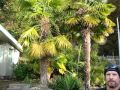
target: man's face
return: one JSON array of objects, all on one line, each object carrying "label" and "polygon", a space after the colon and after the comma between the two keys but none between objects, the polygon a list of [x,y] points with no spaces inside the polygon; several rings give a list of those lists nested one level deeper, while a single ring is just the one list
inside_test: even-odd
[{"label": "man's face", "polygon": [[109,88],[115,88],[119,86],[120,82],[120,78],[117,72],[115,71],[110,71],[106,72],[106,83]]}]

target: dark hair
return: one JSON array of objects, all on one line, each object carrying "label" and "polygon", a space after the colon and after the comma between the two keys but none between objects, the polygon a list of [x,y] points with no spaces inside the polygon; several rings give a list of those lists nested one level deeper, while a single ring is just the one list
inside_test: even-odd
[{"label": "dark hair", "polygon": [[119,66],[115,64],[111,64],[107,66],[106,66],[104,70],[104,75],[105,75],[107,71],[116,71],[120,77],[120,66]]}]

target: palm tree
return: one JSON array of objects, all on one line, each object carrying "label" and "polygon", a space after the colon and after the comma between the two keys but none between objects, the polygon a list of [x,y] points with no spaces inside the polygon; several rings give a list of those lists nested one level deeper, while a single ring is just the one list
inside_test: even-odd
[{"label": "palm tree", "polygon": [[47,75],[47,70],[49,63],[49,57],[53,56],[60,52],[59,50],[61,49],[70,48],[71,46],[71,44],[64,35],[60,35],[55,37],[48,38],[43,41],[38,41],[39,37],[39,35],[37,31],[38,30],[36,30],[33,28],[30,29],[22,34],[20,38],[20,40],[23,46],[28,47],[29,47],[30,51],[29,49],[30,53],[29,52],[30,56],[40,59],[41,59],[40,62],[40,74],[41,74],[40,78],[41,82],[43,85],[47,85],[48,80]]},{"label": "palm tree", "polygon": [[53,17],[53,13],[58,12],[60,12],[67,6],[62,3],[65,1],[63,0],[63,2],[58,0],[39,0],[19,0],[20,5],[22,9],[26,15],[24,16],[25,20],[26,18],[31,22],[29,27],[31,28],[26,31],[24,31],[19,40],[23,46],[29,48],[30,54],[32,56],[40,59],[40,76],[41,84],[46,85],[47,85],[48,81],[47,74],[47,70],[49,62],[49,57],[56,55],[59,51],[59,49],[64,48],[70,48],[71,46],[71,44],[64,35],[57,34],[56,36],[52,35],[51,31],[52,31],[51,25],[51,21],[54,16]]},{"label": "palm tree", "polygon": [[113,31],[112,27],[116,25],[109,19],[108,20],[108,15],[115,10],[115,6],[101,2],[96,1],[94,0],[86,2],[82,0],[83,1],[75,2],[73,3],[75,4],[70,7],[73,13],[73,11],[75,12],[73,16],[72,14],[71,17],[69,17],[66,21],[66,23],[71,25],[71,27],[75,25],[79,26],[81,28],[79,28],[82,35],[83,41],[84,61],[85,59],[85,73],[86,77],[85,86],[85,90],[90,90],[90,60],[91,44],[91,39],[92,39],[97,42],[100,43],[104,43],[106,39]]}]

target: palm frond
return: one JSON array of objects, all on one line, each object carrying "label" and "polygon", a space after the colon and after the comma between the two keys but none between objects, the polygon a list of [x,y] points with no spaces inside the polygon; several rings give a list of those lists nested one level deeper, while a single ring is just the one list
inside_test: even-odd
[{"label": "palm frond", "polygon": [[107,37],[109,36],[109,33],[107,31],[103,31],[103,35]]},{"label": "palm frond", "polygon": [[95,13],[98,12],[102,15],[104,16],[108,16],[109,14],[115,10],[115,6],[113,5],[100,2],[92,2],[91,7],[91,12]]},{"label": "palm frond", "polygon": [[38,43],[32,43],[31,45],[30,54],[32,57],[39,58],[45,55],[45,53],[43,49],[43,45]]},{"label": "palm frond", "polygon": [[70,0],[51,0],[50,5],[54,10],[56,12],[60,12],[67,8],[68,4],[69,6]]},{"label": "palm frond", "polygon": [[27,1],[32,4],[34,4],[39,0],[24,0]]},{"label": "palm frond", "polygon": [[50,56],[54,56],[57,52],[55,45],[55,43],[51,41],[46,42],[48,41],[44,42],[43,46],[44,44],[43,48],[46,55]]},{"label": "palm frond", "polygon": [[115,26],[115,23],[110,20],[111,19],[105,18],[105,22],[104,22],[106,26],[107,27],[111,27]]},{"label": "palm frond", "polygon": [[70,18],[64,22],[67,24],[73,25],[78,24],[79,20],[79,18],[75,17],[71,17],[73,18]]},{"label": "palm frond", "polygon": [[30,41],[29,43],[28,39],[24,39],[24,41],[20,41],[22,45],[22,47],[29,47],[30,45]]},{"label": "palm frond", "polygon": [[31,6],[32,6],[30,2],[25,0],[18,0],[18,4],[20,5],[21,10],[29,10]]},{"label": "palm frond", "polygon": [[60,35],[56,37],[55,40],[56,44],[58,48],[71,48],[72,46],[72,45],[64,35]]},{"label": "palm frond", "polygon": [[33,27],[28,30],[24,32],[23,33],[20,37],[19,40],[20,43],[25,46],[29,46],[29,44],[27,44],[37,40],[39,38],[39,34],[38,34],[36,29]]},{"label": "palm frond", "polygon": [[106,29],[106,33],[107,32],[110,34],[114,33],[114,32],[113,28],[110,27]]},{"label": "palm frond", "polygon": [[82,1],[77,1],[79,2],[75,2],[72,4],[72,8],[75,9],[84,8],[84,9],[88,7],[88,6],[90,6]]},{"label": "palm frond", "polygon": [[107,39],[106,38],[104,35],[99,35],[101,36],[94,36],[92,39],[97,43],[101,44],[101,45],[105,44]]},{"label": "palm frond", "polygon": [[91,27],[96,26],[100,23],[100,22],[99,18],[96,18],[88,14],[86,14],[85,16],[84,14],[83,20],[84,24]]}]

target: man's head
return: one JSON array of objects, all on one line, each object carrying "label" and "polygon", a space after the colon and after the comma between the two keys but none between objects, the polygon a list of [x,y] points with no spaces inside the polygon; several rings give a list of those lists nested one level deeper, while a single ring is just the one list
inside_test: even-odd
[{"label": "man's head", "polygon": [[118,65],[112,64],[110,65],[109,65],[105,68],[104,72],[106,81],[106,84],[108,88],[118,88],[120,85],[120,67]]}]

